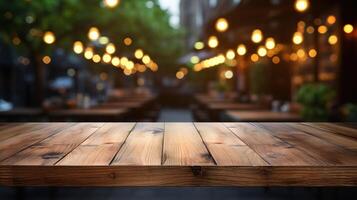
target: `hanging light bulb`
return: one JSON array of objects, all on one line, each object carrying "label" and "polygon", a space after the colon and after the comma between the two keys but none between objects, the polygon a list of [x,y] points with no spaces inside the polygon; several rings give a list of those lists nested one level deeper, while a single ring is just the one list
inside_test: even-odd
[{"label": "hanging light bulb", "polygon": [[216,48],[219,44],[218,40],[216,36],[210,36],[208,42],[208,46],[211,48]]},{"label": "hanging light bulb", "polygon": [[43,41],[48,44],[51,44],[55,42],[55,36],[53,32],[49,31],[45,32],[45,33],[43,37]]},{"label": "hanging light bulb", "polygon": [[140,59],[144,56],[144,54],[142,50],[141,49],[137,49],[134,54],[135,58]]},{"label": "hanging light bulb", "polygon": [[109,43],[106,47],[106,51],[108,54],[112,54],[115,53],[116,49],[114,44],[113,43]]},{"label": "hanging light bulb", "polygon": [[297,44],[301,44],[303,41],[303,34],[300,32],[295,32],[293,36],[293,43],[299,45]]},{"label": "hanging light bulb", "polygon": [[226,54],[226,58],[230,60],[233,60],[235,57],[235,52],[231,49],[227,51]]},{"label": "hanging light bulb", "polygon": [[268,38],[267,37],[265,45],[267,49],[274,49],[276,45],[275,42],[274,38],[270,38],[272,37]]},{"label": "hanging light bulb", "polygon": [[76,41],[75,43],[74,41],[73,50],[76,54],[81,54],[83,51],[83,46],[82,42],[78,41]]},{"label": "hanging light bulb", "polygon": [[247,51],[246,48],[244,44],[240,44],[237,49],[238,56],[239,55],[241,56],[245,55]]},{"label": "hanging light bulb", "polygon": [[263,46],[261,46],[259,47],[257,52],[259,56],[263,57],[267,55],[267,51],[265,47]]},{"label": "hanging light bulb", "polygon": [[309,0],[296,0],[295,3],[295,9],[299,12],[303,12],[307,10],[309,6]]},{"label": "hanging light bulb", "polygon": [[90,27],[88,34],[88,38],[93,41],[97,40],[100,36],[100,34],[98,28],[94,27],[92,27],[91,29]]},{"label": "hanging light bulb", "polygon": [[257,43],[261,42],[263,38],[262,31],[258,29],[256,29],[252,32],[251,39],[254,43]]},{"label": "hanging light bulb", "polygon": [[104,0],[104,5],[109,7],[112,8],[117,6],[119,2],[119,0]]},{"label": "hanging light bulb", "polygon": [[228,28],[229,26],[227,20],[224,18],[219,18],[216,23],[216,30],[220,32],[225,32]]}]

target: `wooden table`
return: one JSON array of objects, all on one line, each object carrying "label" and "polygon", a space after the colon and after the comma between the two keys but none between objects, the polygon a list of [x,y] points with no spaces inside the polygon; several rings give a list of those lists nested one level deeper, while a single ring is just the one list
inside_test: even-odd
[{"label": "wooden table", "polygon": [[240,111],[236,110],[238,111],[227,111],[226,110],[225,115],[230,121],[251,122],[298,122],[302,120],[300,116],[299,115],[294,113],[278,112],[274,112],[269,110],[261,111]]},{"label": "wooden table", "polygon": [[6,124],[0,131],[0,186],[357,186],[357,129],[334,124],[288,123],[129,123],[54,123],[20,124]]},{"label": "wooden table", "polygon": [[123,108],[91,108],[89,109],[67,109],[55,110],[48,113],[49,116],[52,121],[68,121],[66,120],[73,121],[117,121],[122,120],[122,118],[128,111],[127,109]]}]

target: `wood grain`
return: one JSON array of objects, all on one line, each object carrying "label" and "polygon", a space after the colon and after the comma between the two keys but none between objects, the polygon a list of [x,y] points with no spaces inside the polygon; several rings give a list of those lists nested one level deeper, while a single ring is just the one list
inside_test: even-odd
[{"label": "wood grain", "polygon": [[137,123],[135,127],[128,137],[124,144],[111,164],[114,165],[161,165],[162,150],[162,146],[164,130],[164,123]]},{"label": "wood grain", "polygon": [[59,162],[58,161],[57,165],[108,165],[112,160],[124,142],[135,123],[107,123],[99,129],[80,145],[71,152]]},{"label": "wood grain", "polygon": [[194,123],[208,149],[212,155],[218,166],[263,166],[267,164],[263,159],[244,143],[227,128],[223,124],[219,123]]},{"label": "wood grain", "polygon": [[184,165],[193,166],[197,165],[199,166],[208,165],[214,165],[214,162],[211,157],[193,123],[165,123],[165,132],[163,152],[163,165]]}]

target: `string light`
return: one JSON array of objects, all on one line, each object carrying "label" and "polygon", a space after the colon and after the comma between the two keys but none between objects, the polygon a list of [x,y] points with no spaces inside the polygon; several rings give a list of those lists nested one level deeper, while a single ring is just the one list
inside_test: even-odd
[{"label": "string light", "polygon": [[264,46],[260,46],[257,51],[258,55],[262,57],[266,56],[267,55],[267,51],[265,47]]},{"label": "string light", "polygon": [[109,7],[112,8],[118,5],[119,1],[120,0],[104,0],[104,5]]},{"label": "string light", "polygon": [[224,18],[219,18],[216,23],[216,30],[220,32],[225,32],[228,28],[229,26],[227,20]]},{"label": "string light", "polygon": [[224,72],[224,77],[227,79],[232,79],[234,75],[232,71],[230,70],[228,70]]},{"label": "string light", "polygon": [[261,42],[263,38],[262,31],[258,29],[256,29],[252,32],[251,39],[254,43],[257,43]]},{"label": "string light", "polygon": [[88,38],[93,41],[97,40],[100,36],[100,34],[98,28],[94,27],[91,27],[89,30],[88,34]]},{"label": "string light", "polygon": [[297,45],[301,44],[303,41],[303,34],[300,32],[295,32],[293,36],[293,43]]},{"label": "string light", "polygon": [[252,54],[251,57],[251,61],[256,62],[259,60],[259,56],[256,54]]},{"label": "string light", "polygon": [[117,57],[113,57],[111,61],[111,62],[113,66],[118,67],[120,64],[120,59]]},{"label": "string light", "polygon": [[332,15],[331,15],[329,16],[328,16],[326,20],[328,24],[332,25],[333,24],[336,22],[336,17]]},{"label": "string light", "polygon": [[126,37],[123,41],[126,46],[130,46],[132,43],[132,39],[130,37]]},{"label": "string light", "polygon": [[112,54],[115,53],[116,49],[114,45],[115,44],[109,43],[106,47],[106,51],[108,54]]},{"label": "string light", "polygon": [[242,56],[246,54],[247,51],[245,45],[244,44],[240,44],[239,46],[238,44],[237,51],[238,55]]},{"label": "string light", "polygon": [[109,43],[109,41],[108,37],[104,36],[100,36],[102,37],[99,37],[99,42],[101,45],[105,45]]},{"label": "string light", "polygon": [[192,64],[197,64],[200,60],[198,56],[192,56],[190,60]]},{"label": "string light", "polygon": [[144,55],[142,59],[142,62],[145,64],[149,64],[151,60],[149,56],[148,55]]},{"label": "string light", "polygon": [[308,55],[312,58],[316,57],[317,55],[317,51],[314,49],[310,49],[308,53]]},{"label": "string light", "polygon": [[184,74],[182,71],[178,71],[176,74],[176,78],[180,80],[181,79],[183,79],[185,75]]},{"label": "string light", "polygon": [[232,60],[235,58],[235,52],[231,49],[229,49],[226,53],[226,57],[227,59]]},{"label": "string light", "polygon": [[208,46],[211,48],[216,48],[219,44],[218,40],[216,36],[210,36],[208,42]]},{"label": "string light", "polygon": [[96,54],[92,57],[93,62],[95,63],[99,63],[101,60],[101,59],[100,55]]},{"label": "string light", "polygon": [[307,0],[296,0],[295,3],[295,9],[299,12],[303,12],[307,10],[309,6],[309,1]]},{"label": "string light", "polygon": [[325,34],[327,31],[327,27],[324,25],[322,25],[318,27],[318,32],[321,34]]},{"label": "string light", "polygon": [[43,37],[43,41],[48,44],[53,44],[55,41],[55,36],[53,32],[49,31],[45,32],[45,33]]},{"label": "string light", "polygon": [[346,24],[343,28],[344,32],[348,34],[352,33],[354,29],[353,25],[349,24]]},{"label": "string light", "polygon": [[200,42],[196,42],[194,45],[194,46],[196,50],[200,50],[204,48],[204,43],[199,41]]},{"label": "string light", "polygon": [[273,38],[270,37],[266,39],[266,41],[265,45],[267,49],[274,49],[276,45],[275,42],[274,38]]},{"label": "string light", "polygon": [[42,59],[42,62],[45,64],[50,64],[51,60],[52,59],[48,56],[44,56]]},{"label": "string light", "polygon": [[330,45],[335,45],[338,41],[338,39],[336,35],[331,35],[330,37],[329,35],[328,41]]},{"label": "string light", "polygon": [[278,56],[274,56],[272,59],[272,62],[275,64],[279,64],[280,62],[280,58]]},{"label": "string light", "polygon": [[89,60],[90,59],[92,59],[93,55],[93,49],[91,47],[87,47],[85,50],[84,55],[85,58]]},{"label": "string light", "polygon": [[141,49],[137,49],[134,54],[135,58],[140,59],[144,56],[144,54],[142,50]]},{"label": "string light", "polygon": [[112,57],[111,56],[110,54],[106,53],[105,53],[102,58],[103,62],[107,63],[111,62]]},{"label": "string light", "polygon": [[82,42],[78,41],[76,41],[75,43],[74,41],[73,50],[76,54],[81,54],[83,51],[83,46]]}]

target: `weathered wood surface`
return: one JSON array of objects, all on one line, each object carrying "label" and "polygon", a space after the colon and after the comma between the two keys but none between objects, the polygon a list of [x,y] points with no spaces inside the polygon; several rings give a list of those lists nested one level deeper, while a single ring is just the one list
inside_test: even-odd
[{"label": "weathered wood surface", "polygon": [[136,123],[16,123],[12,124],[0,124],[0,186],[357,186],[357,147],[356,130],[351,125],[322,123]]}]

